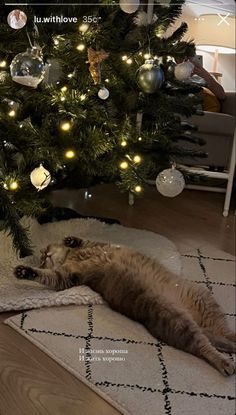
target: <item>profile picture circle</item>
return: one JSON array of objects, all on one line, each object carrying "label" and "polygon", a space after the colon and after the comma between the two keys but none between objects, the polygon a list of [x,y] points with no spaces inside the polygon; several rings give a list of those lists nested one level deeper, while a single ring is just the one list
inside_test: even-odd
[{"label": "profile picture circle", "polygon": [[22,28],[26,25],[27,19],[27,18],[26,14],[22,11],[18,9],[15,9],[9,13],[7,19],[8,25],[12,28],[17,30]]}]

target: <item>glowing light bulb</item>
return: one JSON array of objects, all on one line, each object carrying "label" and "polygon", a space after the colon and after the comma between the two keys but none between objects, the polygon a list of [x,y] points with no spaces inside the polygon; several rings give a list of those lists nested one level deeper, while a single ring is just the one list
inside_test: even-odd
[{"label": "glowing light bulb", "polygon": [[139,136],[138,141],[142,141],[142,137],[140,137]]},{"label": "glowing light bulb", "polygon": [[66,98],[65,97],[61,97],[60,99],[62,102],[66,100]]},{"label": "glowing light bulb", "polygon": [[83,101],[86,99],[86,94],[81,94],[80,96],[80,100]]},{"label": "glowing light bulb", "polygon": [[89,26],[88,24],[84,23],[79,26],[79,31],[83,33],[84,33],[88,30]]},{"label": "glowing light bulb", "polygon": [[105,82],[108,83],[111,81],[107,78],[106,80],[105,78]]},{"label": "glowing light bulb", "polygon": [[68,150],[67,152],[66,150],[65,156],[66,158],[71,159],[75,157],[75,152],[72,150]]},{"label": "glowing light bulb", "polygon": [[72,78],[73,77],[73,73],[69,73],[71,74],[68,74],[68,78]]},{"label": "glowing light bulb", "polygon": [[54,45],[57,45],[55,46],[59,45],[59,40],[58,39],[54,39]]},{"label": "glowing light bulb", "polygon": [[124,147],[128,146],[127,145],[127,142],[124,140],[121,141],[121,146]]},{"label": "glowing light bulb", "polygon": [[19,128],[23,128],[23,124],[21,124],[20,123]]},{"label": "glowing light bulb", "polygon": [[7,66],[7,62],[4,60],[0,62],[0,68],[5,68]]},{"label": "glowing light bulb", "polygon": [[3,185],[4,189],[6,189],[7,191],[8,187],[8,186],[5,182]]},{"label": "glowing light bulb", "polygon": [[79,51],[83,51],[85,49],[85,45],[81,43],[82,44],[80,44],[75,48]]},{"label": "glowing light bulb", "polygon": [[126,169],[128,168],[128,163],[125,161],[124,161],[120,163],[120,168],[125,170]]},{"label": "glowing light bulb", "polygon": [[18,187],[18,183],[16,181],[12,181],[14,182],[11,182],[9,186],[10,188],[10,190],[16,190]]},{"label": "glowing light bulb", "polygon": [[12,111],[9,111],[8,115],[11,117],[15,117],[16,113],[15,110],[10,110]]},{"label": "glowing light bulb", "polygon": [[64,122],[62,123],[60,128],[64,131],[66,132],[70,130],[71,126],[72,125],[68,122]]},{"label": "glowing light bulb", "polygon": [[122,57],[122,61],[127,61],[128,57],[125,55],[123,56]]},{"label": "glowing light bulb", "polygon": [[132,60],[131,58],[130,58],[126,60],[126,63],[130,65],[131,65],[133,61]]},{"label": "glowing light bulb", "polygon": [[145,59],[150,59],[151,56],[150,53],[145,53],[144,56]]},{"label": "glowing light bulb", "polygon": [[135,155],[137,156],[134,156],[133,161],[136,163],[140,163],[141,161],[141,157],[139,155]]},{"label": "glowing light bulb", "polygon": [[137,187],[136,185],[134,189],[136,193],[140,193],[142,191],[142,187],[139,185],[137,185]]},{"label": "glowing light bulb", "polygon": [[65,86],[64,85],[61,89],[62,92],[66,92],[68,88]]}]

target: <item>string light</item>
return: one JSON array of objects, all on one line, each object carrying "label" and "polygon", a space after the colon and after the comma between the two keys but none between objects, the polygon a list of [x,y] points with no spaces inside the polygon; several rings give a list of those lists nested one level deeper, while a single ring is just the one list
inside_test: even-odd
[{"label": "string light", "polygon": [[144,53],[144,58],[146,59],[150,59],[151,56],[150,53],[146,53],[145,55]]},{"label": "string light", "polygon": [[60,127],[61,129],[62,130],[66,132],[70,130],[71,126],[72,125],[68,122],[63,122]]},{"label": "string light", "polygon": [[14,182],[11,182],[9,186],[10,188],[10,190],[16,190],[18,187],[18,183],[16,181],[12,181]]},{"label": "string light", "polygon": [[5,182],[3,185],[4,189],[6,189],[7,191],[8,187],[8,186]]},{"label": "string light", "polygon": [[73,73],[69,73],[71,74],[68,74],[68,78],[72,78],[73,77]]},{"label": "string light", "polygon": [[140,185],[136,185],[134,189],[136,193],[140,193],[142,191],[142,187]]},{"label": "string light", "polygon": [[133,161],[136,163],[140,163],[141,161],[141,157],[139,155],[135,155],[137,156],[134,156]]},{"label": "string light", "polygon": [[120,163],[120,168],[124,170],[128,168],[128,163],[125,161],[124,161]]},{"label": "string light", "polygon": [[21,124],[20,123],[19,128],[23,128],[23,124]]},{"label": "string light", "polygon": [[65,86],[64,85],[61,89],[62,92],[66,92],[68,88]]},{"label": "string light", "polygon": [[106,80],[105,78],[105,82],[108,83],[111,81],[107,78]]},{"label": "string light", "polygon": [[83,101],[86,99],[86,94],[81,94],[80,96],[80,100]]},{"label": "string light", "polygon": [[16,113],[15,110],[10,110],[12,111],[9,111],[8,115],[11,117],[15,117]]},{"label": "string light", "polygon": [[132,61],[133,62],[131,58],[130,58],[126,60],[126,63],[130,65],[131,63],[132,65]]},{"label": "string light", "polygon": [[72,150],[67,150],[65,154],[65,157],[69,159],[71,159],[75,157],[75,152]]},{"label": "string light", "polygon": [[84,33],[88,30],[89,26],[88,24],[84,23],[79,26],[79,31],[83,33]]},{"label": "string light", "polygon": [[0,68],[5,68],[7,66],[7,62],[4,60],[0,62]]},{"label": "string light", "polygon": [[57,45],[55,46],[59,45],[59,40],[58,39],[54,39],[54,45]]},{"label": "string light", "polygon": [[75,48],[79,51],[83,51],[85,49],[85,45],[81,43],[82,44],[80,44]]},{"label": "string light", "polygon": [[122,57],[122,61],[127,61],[128,57],[125,55],[123,56]]},{"label": "string light", "polygon": [[139,136],[138,141],[142,141],[142,137],[140,137]]},{"label": "string light", "polygon": [[127,145],[127,142],[124,140],[121,141],[121,146],[124,147],[128,146]]},{"label": "string light", "polygon": [[60,99],[62,102],[66,100],[66,98],[65,97],[61,97]]}]

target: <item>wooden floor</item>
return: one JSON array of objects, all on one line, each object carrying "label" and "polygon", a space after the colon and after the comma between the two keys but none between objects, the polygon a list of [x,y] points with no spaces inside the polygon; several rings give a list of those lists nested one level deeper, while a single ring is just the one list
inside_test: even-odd
[{"label": "wooden floor", "polygon": [[[178,197],[174,199],[165,198],[158,194],[154,187],[149,189],[142,198],[136,200],[135,205],[131,207],[127,203],[127,195],[119,193],[116,187],[109,185],[89,189],[93,198],[85,200],[83,191],[71,191],[55,192],[53,198],[54,204],[73,208],[84,214],[115,218],[120,220],[123,225],[138,228],[151,230],[166,236],[175,242],[179,247],[188,246],[197,247],[209,244],[231,254],[235,253],[234,236],[234,215],[232,210],[228,218],[223,218],[222,211],[224,195],[220,194],[194,191],[185,191]],[[7,415],[81,415],[116,415],[117,411],[81,382],[75,378],[32,344],[9,327],[3,324],[4,319],[15,313],[2,313],[0,317],[0,415]]]}]

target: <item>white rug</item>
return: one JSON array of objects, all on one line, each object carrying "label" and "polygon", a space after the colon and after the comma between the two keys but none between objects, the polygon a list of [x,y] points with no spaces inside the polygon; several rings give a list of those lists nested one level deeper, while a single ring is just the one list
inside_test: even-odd
[{"label": "white rug", "polygon": [[[235,415],[235,377],[225,378],[207,363],[191,355],[162,344],[155,339],[140,325],[112,311],[105,305],[78,306],[48,308],[22,313],[7,320],[8,324],[32,342],[78,378],[88,385],[125,415]],[[235,327],[235,257],[202,246],[199,250],[189,250],[182,254],[184,275],[209,288],[226,311],[231,327]],[[119,359],[109,361],[109,357]]]},{"label": "white rug", "polygon": [[100,296],[87,287],[83,286],[79,287],[74,287],[64,291],[56,292],[29,281],[18,281],[13,275],[13,270],[16,265],[21,264],[39,266],[40,249],[53,242],[61,241],[65,236],[70,235],[80,236],[84,238],[100,241],[126,245],[131,247],[157,259],[169,269],[179,274],[181,270],[181,263],[180,256],[174,244],[166,238],[151,232],[129,228],[118,225],[109,225],[93,219],[75,219],[57,222],[41,225],[35,220],[31,219],[24,219],[23,224],[29,227],[32,241],[35,248],[35,255],[22,259],[17,258],[12,248],[12,240],[4,232],[0,232],[0,311],[21,310],[45,306],[79,304],[102,304],[103,302]]}]

